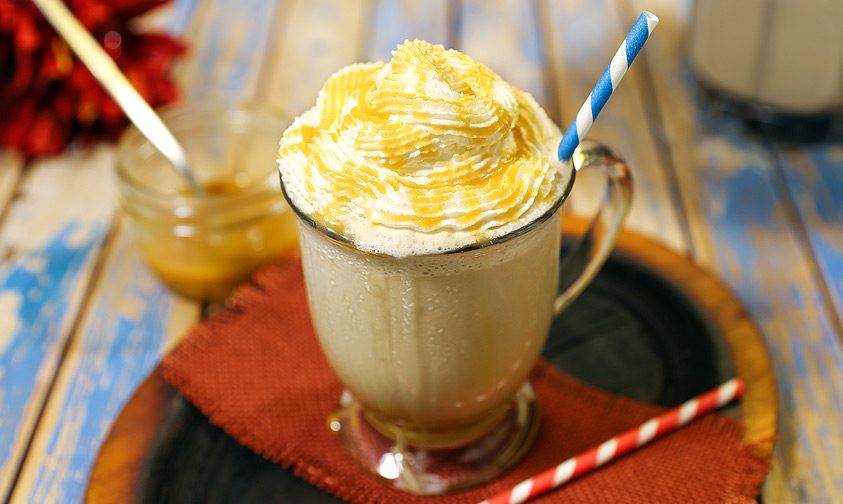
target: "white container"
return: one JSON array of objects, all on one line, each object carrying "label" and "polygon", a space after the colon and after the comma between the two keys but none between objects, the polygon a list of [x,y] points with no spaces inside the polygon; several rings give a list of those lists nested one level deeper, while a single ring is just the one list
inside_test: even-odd
[{"label": "white container", "polygon": [[802,116],[813,116],[830,113],[843,108],[843,0],[698,0],[695,4],[691,30],[690,57],[697,76],[708,86],[739,100],[757,104],[784,114]]}]

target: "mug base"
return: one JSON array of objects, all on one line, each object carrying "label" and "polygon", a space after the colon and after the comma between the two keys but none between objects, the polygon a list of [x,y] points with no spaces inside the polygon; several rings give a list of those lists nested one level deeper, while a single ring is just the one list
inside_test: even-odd
[{"label": "mug base", "polygon": [[338,434],[344,446],[357,462],[395,488],[418,495],[437,495],[459,490],[485,483],[512,467],[525,456],[536,437],[539,423],[538,407],[532,387],[527,381],[511,400],[500,420],[481,436],[472,438],[460,445],[440,448],[414,445],[404,436],[400,436],[401,428],[389,429],[398,436],[388,437],[382,433],[382,426],[375,427],[368,419],[363,407],[348,391],[344,392],[339,408],[329,419],[329,428]]}]

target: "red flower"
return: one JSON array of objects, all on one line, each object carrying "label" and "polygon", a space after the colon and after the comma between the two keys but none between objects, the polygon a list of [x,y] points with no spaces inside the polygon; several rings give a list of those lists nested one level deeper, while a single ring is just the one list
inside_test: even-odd
[{"label": "red flower", "polygon": [[[115,139],[128,122],[120,109],[47,22],[30,0],[0,0],[0,146],[17,150],[28,158],[62,152],[71,140]],[[178,92],[169,75],[174,61],[186,51],[184,45],[172,36],[161,33],[139,33],[131,26],[133,19],[168,0],[65,0],[69,8],[102,45],[145,99],[155,108],[178,99]]]}]

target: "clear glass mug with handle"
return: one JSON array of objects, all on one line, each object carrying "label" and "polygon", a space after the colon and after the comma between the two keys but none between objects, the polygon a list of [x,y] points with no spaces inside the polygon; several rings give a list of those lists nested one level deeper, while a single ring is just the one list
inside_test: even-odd
[{"label": "clear glass mug with handle", "polygon": [[[311,315],[320,344],[333,370],[346,389],[337,410],[328,420],[356,461],[398,488],[417,494],[439,494],[483,483],[516,463],[527,451],[535,437],[539,420],[535,396],[527,378],[544,344],[552,320],[588,285],[609,255],[630,206],[632,191],[631,175],[626,163],[601,144],[585,141],[576,151],[572,161],[562,168],[571,172],[565,192],[544,215],[507,235],[451,252],[397,258],[358,250],[348,238],[314,221],[286,198],[298,216],[302,260]],[[559,269],[561,210],[573,186],[577,169],[602,170],[607,179],[606,197],[590,228]]]}]

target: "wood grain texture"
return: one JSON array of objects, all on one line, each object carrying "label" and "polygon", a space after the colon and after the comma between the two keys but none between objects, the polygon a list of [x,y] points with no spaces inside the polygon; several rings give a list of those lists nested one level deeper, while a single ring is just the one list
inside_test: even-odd
[{"label": "wood grain texture", "polygon": [[110,174],[112,156],[109,148],[101,147],[85,153],[74,151],[63,157],[40,161],[31,166],[0,228],[0,249],[3,260],[0,266],[0,382],[0,496],[7,496],[34,428],[67,341],[95,262],[109,226],[113,205]]},{"label": "wood grain texture", "polygon": [[375,61],[388,61],[391,57],[390,52],[405,40],[421,39],[432,43],[450,46],[450,31],[451,25],[449,4],[448,0],[374,0],[372,11],[370,36],[366,53],[367,59]]},{"label": "wood grain texture", "polygon": [[702,101],[683,55],[681,11],[675,10],[673,2],[662,0],[637,1],[634,8],[646,8],[662,15],[662,24],[642,54],[651,71],[657,108],[665,129],[660,136],[670,141],[665,147],[673,159],[698,259],[716,270],[735,289],[763,329],[777,375],[780,407],[780,427],[773,470],[765,496],[769,502],[834,502],[839,500],[843,479],[843,353],[832,314],[825,309],[827,303],[809,253],[792,224],[775,173],[775,157],[760,140],[747,133],[741,124],[714,114]]},{"label": "wood grain texture", "polygon": [[90,297],[92,303],[72,340],[12,498],[12,502],[79,502],[83,496],[89,469],[111,423],[125,402],[166,351],[198,317],[199,307],[197,303],[175,296],[166,290],[146,267],[129,233],[117,233],[97,284]]},{"label": "wood grain texture", "polygon": [[216,0],[197,2],[193,0],[176,1],[175,22],[188,23],[182,27],[172,26],[178,33],[186,29],[185,36],[191,48],[190,58],[178,68],[176,74],[189,104],[221,104],[225,106],[238,105],[251,99],[255,92],[258,74],[255,70],[260,66],[273,28],[271,24],[276,8],[283,8],[284,2],[275,2],[268,0],[239,0],[235,2]]},{"label": "wood grain texture", "polygon": [[[74,334],[22,468],[13,496],[14,502],[75,502],[81,499],[90,466],[105,432],[124,401],[162,355],[199,315],[199,304],[176,296],[165,289],[144,266],[125,223],[118,215],[119,225],[114,225],[113,244],[103,252],[101,260],[104,265],[86,305],[79,305],[79,326]],[[187,89],[189,98],[235,96],[225,104],[234,105],[241,95],[251,91],[249,83],[255,81],[262,50],[251,50],[255,45],[261,46],[260,36],[268,36],[269,17],[247,17],[244,10],[232,15],[233,5],[215,6],[205,1],[200,5],[190,0],[175,5],[171,12],[176,18],[161,19],[174,31],[203,36],[207,46],[193,45],[196,49],[191,58],[200,64],[186,63],[181,70],[189,70],[194,87]],[[110,219],[116,209],[111,195],[112,173],[102,173],[109,198],[88,197],[100,204]],[[252,13],[274,8],[274,3],[268,2],[249,4]],[[232,30],[230,47],[226,45],[226,25]],[[211,44],[208,37],[219,39]],[[254,30],[246,36],[249,26]]]},{"label": "wood grain texture", "polygon": [[89,482],[85,495],[85,502],[92,504],[124,504],[137,501],[134,497],[141,485],[149,450],[162,434],[161,429],[164,425],[170,404],[176,392],[163,379],[159,368],[156,368],[141,384],[121,411],[109,431],[107,439],[100,450],[90,476]]},{"label": "wood grain texture", "polygon": [[457,36],[455,42],[456,48],[488,66],[508,82],[530,93],[545,109],[551,115],[557,115],[556,106],[552,101],[553,93],[549,86],[545,71],[545,57],[541,31],[538,20],[535,3],[515,0],[466,0],[461,2],[457,14]]},{"label": "wood grain texture", "polygon": [[839,319],[843,317],[843,143],[810,146],[806,148],[775,148],[781,175],[794,202],[796,211],[805,231],[824,281],[828,288],[833,307]]},{"label": "wood grain texture", "polygon": [[314,104],[318,92],[327,78],[342,67],[359,60],[367,37],[364,27],[369,20],[371,6],[368,0],[349,0],[338,2],[331,0],[289,0],[285,5],[286,12],[276,18],[283,21],[283,26],[275,26],[266,50],[273,56],[267,63],[261,73],[256,98],[263,106],[271,108],[290,118],[303,112]]},{"label": "wood grain texture", "polygon": [[[100,146],[88,152],[73,150],[63,156],[37,162],[28,168],[17,198],[10,206],[0,229],[0,377],[3,391],[0,402],[0,496],[7,497],[37,426],[47,429],[56,427],[37,424],[71,337],[71,329],[80,318],[80,312],[86,305],[85,293],[93,281],[93,275],[114,214],[115,204],[112,179],[113,149],[108,146]],[[16,176],[14,172],[4,171],[0,176],[0,198],[6,198]],[[29,466],[47,462],[29,456]],[[189,13],[192,7],[186,4],[179,12]],[[4,154],[3,169],[9,159]]]},{"label": "wood grain texture", "polygon": [[[684,217],[676,206],[667,167],[658,149],[650,126],[652,111],[646,109],[642,100],[643,90],[646,84],[640,71],[633,65],[590,131],[587,136],[607,144],[628,161],[633,171],[636,192],[627,224],[629,228],[642,232],[678,250],[686,250],[688,246],[686,233],[683,227]],[[618,16],[610,0],[575,1],[571,0],[540,0],[539,13],[545,38],[549,69],[557,96],[563,130],[575,118],[576,114],[626,35],[636,16]],[[579,177],[570,202],[576,213],[589,213],[602,196],[604,181],[585,177]]]}]

